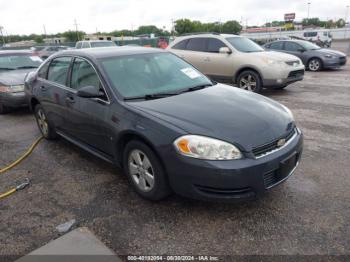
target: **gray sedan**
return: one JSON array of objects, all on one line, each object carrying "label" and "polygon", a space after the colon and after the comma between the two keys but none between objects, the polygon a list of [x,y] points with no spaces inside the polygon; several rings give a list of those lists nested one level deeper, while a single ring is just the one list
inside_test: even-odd
[{"label": "gray sedan", "polygon": [[314,44],[307,41],[299,40],[284,40],[280,41],[276,41],[269,43],[264,46],[266,50],[272,50],[286,53],[294,55],[300,58],[303,62],[306,68],[312,71],[318,71],[322,69],[331,68],[338,68],[345,65],[347,61],[346,54],[335,50],[322,48]]},{"label": "gray sedan", "polygon": [[24,80],[26,75],[30,72],[37,69],[42,63],[42,59],[31,52],[25,51],[12,50],[10,51],[0,51],[0,114],[5,113],[12,108],[25,106],[27,105],[25,97],[24,88]]}]

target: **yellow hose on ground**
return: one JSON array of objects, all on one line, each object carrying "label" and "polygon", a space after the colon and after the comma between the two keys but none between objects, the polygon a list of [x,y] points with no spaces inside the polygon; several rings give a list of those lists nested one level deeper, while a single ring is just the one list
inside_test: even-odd
[{"label": "yellow hose on ground", "polygon": [[[2,169],[0,169],[0,174],[2,174],[18,165],[20,163],[27,157],[32,153],[35,148],[40,142],[43,138],[44,137],[41,137],[37,139],[25,153],[25,154],[9,165]],[[26,182],[25,182],[18,186],[2,194],[0,194],[0,200],[16,192],[16,191],[24,189],[25,187],[29,185],[29,179],[26,179]]]},{"label": "yellow hose on ground", "polygon": [[2,174],[16,166],[32,153],[32,152],[39,143],[43,138],[44,137],[40,137],[33,143],[26,153],[19,158],[15,161],[9,165],[2,169],[0,169],[0,174]]},{"label": "yellow hose on ground", "polygon": [[16,192],[17,191],[16,188],[14,188],[10,190],[5,193],[4,193],[0,195],[0,199],[4,198]]}]

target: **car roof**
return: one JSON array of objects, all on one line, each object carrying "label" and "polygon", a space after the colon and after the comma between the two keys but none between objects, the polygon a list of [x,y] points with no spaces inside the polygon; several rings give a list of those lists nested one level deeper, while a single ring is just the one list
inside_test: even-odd
[{"label": "car roof", "polygon": [[33,56],[33,52],[30,50],[0,50],[0,56],[3,55],[9,55],[24,54],[32,54]]},{"label": "car roof", "polygon": [[81,40],[83,41],[78,41],[78,43],[81,42],[114,42],[110,40]]},{"label": "car roof", "polygon": [[97,48],[79,49],[75,49],[63,51],[59,53],[60,56],[64,55],[77,56],[82,56],[89,57],[97,59],[99,58],[114,57],[122,56],[139,54],[158,53],[164,52],[164,53],[168,52],[161,49],[143,47],[131,46],[118,46],[114,47],[105,47]]},{"label": "car roof", "polygon": [[195,38],[212,37],[224,37],[222,38],[231,37],[243,37],[238,35],[232,34],[228,34],[210,33],[195,33],[193,34],[184,35],[176,37],[176,39],[180,39]]}]

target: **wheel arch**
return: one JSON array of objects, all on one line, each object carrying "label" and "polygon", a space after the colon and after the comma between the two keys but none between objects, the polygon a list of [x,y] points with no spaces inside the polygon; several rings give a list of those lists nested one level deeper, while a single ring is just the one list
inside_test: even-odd
[{"label": "wheel arch", "polygon": [[132,130],[122,132],[118,137],[116,144],[116,160],[118,165],[123,168],[123,157],[125,148],[128,143],[133,140],[137,140],[144,143],[145,144],[151,148],[151,149],[158,158],[160,161],[164,169],[165,169],[165,167],[162,159],[155,148],[155,146],[147,137],[140,133]]},{"label": "wheel arch", "polygon": [[236,72],[236,73],[233,79],[233,81],[236,85],[237,84],[238,78],[242,72],[247,71],[253,71],[258,74],[258,75],[260,79],[261,83],[263,83],[262,79],[262,75],[260,71],[256,68],[252,66],[246,66],[241,68]]},{"label": "wheel arch", "polygon": [[30,107],[31,111],[34,111],[37,104],[40,104],[39,100],[34,97],[33,96],[30,100]]}]

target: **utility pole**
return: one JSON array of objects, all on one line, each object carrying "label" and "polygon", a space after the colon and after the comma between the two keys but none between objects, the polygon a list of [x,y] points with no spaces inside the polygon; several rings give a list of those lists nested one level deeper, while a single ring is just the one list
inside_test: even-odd
[{"label": "utility pole", "polygon": [[308,2],[308,11],[307,18],[307,22],[309,22],[310,8],[311,2]]},{"label": "utility pole", "polygon": [[171,20],[172,24],[172,32],[171,32],[173,37],[174,37],[175,31],[175,23],[174,19]]},{"label": "utility pole", "polygon": [[[344,30],[344,39],[346,39],[347,35],[347,30],[348,32],[347,27],[348,29],[347,24],[348,16],[349,8],[350,6],[348,5],[347,4],[346,9],[345,21]],[[350,46],[349,44],[349,48],[350,50]]]},{"label": "utility pole", "polygon": [[79,37],[78,28],[78,24],[76,19],[74,19],[74,24],[76,32],[77,40],[78,41],[80,41]]},{"label": "utility pole", "polygon": [[3,33],[3,28],[4,30],[3,26],[0,26],[0,33],[2,37],[2,41],[5,46],[5,39]]}]

